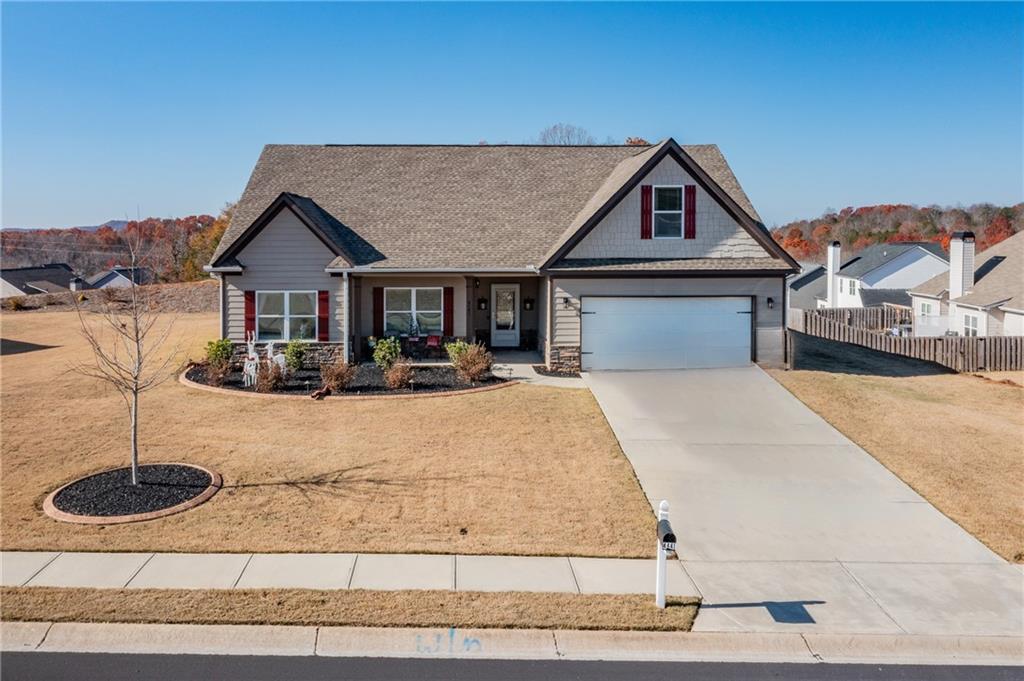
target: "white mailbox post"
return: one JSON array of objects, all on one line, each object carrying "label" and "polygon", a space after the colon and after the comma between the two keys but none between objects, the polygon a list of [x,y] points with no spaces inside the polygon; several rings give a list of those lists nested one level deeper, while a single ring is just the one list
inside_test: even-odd
[{"label": "white mailbox post", "polygon": [[656,574],[656,607],[664,609],[666,605],[666,574],[668,553],[676,551],[676,539],[668,519],[669,511],[669,505],[667,500],[662,500],[659,506],[657,530],[658,536]]}]

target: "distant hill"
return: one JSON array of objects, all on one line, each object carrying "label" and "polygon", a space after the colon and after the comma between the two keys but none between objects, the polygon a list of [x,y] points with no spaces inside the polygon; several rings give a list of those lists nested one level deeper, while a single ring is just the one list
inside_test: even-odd
[{"label": "distant hill", "polygon": [[[129,220],[109,220],[99,225],[78,226],[56,229],[81,230],[79,231],[93,232],[103,228],[108,227],[116,231],[122,230],[129,224]],[[27,232],[45,230],[53,228],[21,227],[4,227],[2,231],[17,232]]]},{"label": "distant hill", "polygon": [[950,236],[957,231],[972,231],[976,237],[978,249],[982,250],[1024,229],[1024,203],[1011,206],[1000,207],[992,204],[977,204],[967,207],[916,206],[903,204],[887,204],[854,208],[848,207],[836,212],[828,212],[817,218],[794,221],[771,230],[773,238],[799,261],[823,262],[826,249],[830,242],[838,240],[844,248],[844,256],[853,254],[873,244],[912,241],[932,241],[940,243],[947,252]]}]

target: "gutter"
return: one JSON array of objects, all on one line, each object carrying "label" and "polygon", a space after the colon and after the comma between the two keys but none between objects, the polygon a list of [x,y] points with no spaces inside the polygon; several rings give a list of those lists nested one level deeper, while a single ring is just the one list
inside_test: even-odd
[{"label": "gutter", "polygon": [[485,274],[498,273],[503,274],[512,273],[540,275],[540,271],[534,265],[522,268],[408,268],[379,268],[357,267],[326,267],[324,271],[330,274],[358,274],[362,275],[389,274],[433,274],[437,273],[454,274]]},{"label": "gutter", "polygon": [[204,265],[202,269],[204,272],[211,273],[240,273],[244,270],[242,266],[225,266],[217,267],[209,265]]}]

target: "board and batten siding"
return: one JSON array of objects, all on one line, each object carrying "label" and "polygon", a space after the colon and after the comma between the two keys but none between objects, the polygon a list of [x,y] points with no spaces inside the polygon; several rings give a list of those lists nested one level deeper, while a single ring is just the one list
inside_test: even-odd
[{"label": "board and batten siding", "polygon": [[255,236],[236,257],[245,268],[242,274],[229,274],[224,277],[224,315],[227,339],[238,342],[244,342],[244,292],[248,290],[258,291],[271,290],[326,290],[330,292],[329,342],[341,342],[344,318],[343,299],[343,278],[330,276],[323,269],[336,257],[299,219],[290,209],[284,209]]},{"label": "board and batten siding", "polygon": [[[784,319],[783,298],[784,276],[774,277],[628,278],[553,278],[554,295],[552,314],[551,342],[553,346],[576,347],[580,346],[580,299],[585,296],[756,296],[755,323],[755,340],[758,363],[781,364],[784,360]],[[643,343],[643,329],[636,329],[637,343]],[[774,309],[767,308],[768,297],[774,298]]]},{"label": "board and batten siding", "polygon": [[[770,257],[763,247],[710,195],[671,157],[666,157],[599,223],[564,257],[571,258],[685,258],[712,257],[730,258],[750,257]],[[696,186],[696,230],[694,239],[674,238],[641,239],[640,227],[641,215],[641,185]]]}]

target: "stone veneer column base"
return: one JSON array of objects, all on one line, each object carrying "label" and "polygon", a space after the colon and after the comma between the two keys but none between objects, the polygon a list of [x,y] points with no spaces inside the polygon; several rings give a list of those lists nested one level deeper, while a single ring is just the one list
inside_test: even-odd
[{"label": "stone veneer column base", "polygon": [[570,372],[577,372],[581,371],[580,352],[579,346],[552,346],[550,350],[549,368],[553,371]]},{"label": "stone veneer column base", "polygon": [[[325,363],[332,363],[343,356],[344,348],[341,342],[309,342],[306,347],[304,366],[310,369],[316,369]],[[245,343],[234,342],[233,347],[232,363],[240,364],[244,361],[247,350]],[[256,348],[257,352],[262,359],[266,357],[266,343],[257,343]],[[275,342],[276,352],[283,352],[286,345],[285,341]]]}]

